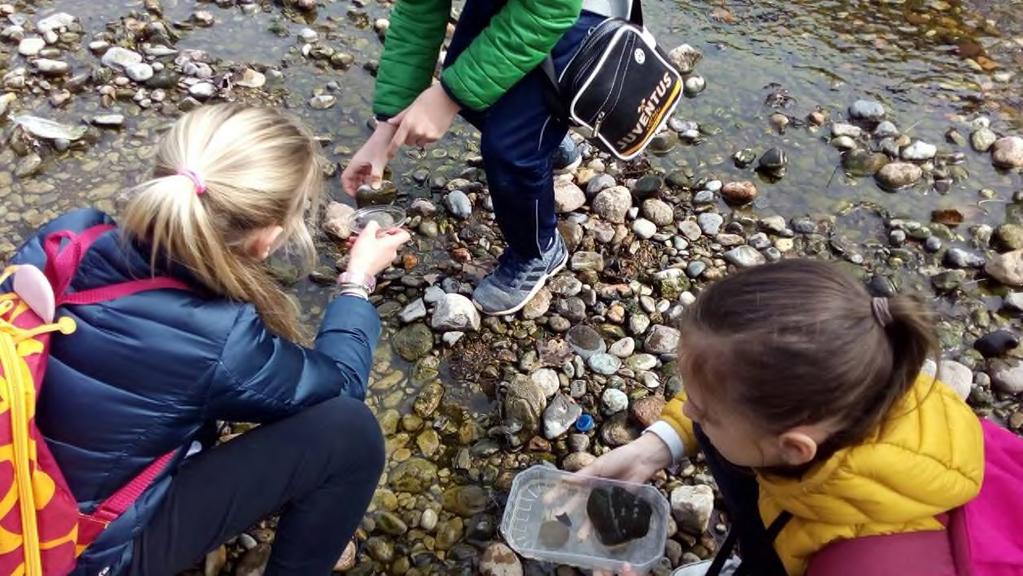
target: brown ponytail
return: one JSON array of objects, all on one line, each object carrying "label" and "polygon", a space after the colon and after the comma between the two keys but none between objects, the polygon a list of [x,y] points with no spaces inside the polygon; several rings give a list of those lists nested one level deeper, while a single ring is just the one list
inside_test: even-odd
[{"label": "brown ponytail", "polygon": [[723,395],[753,417],[761,429],[777,434],[797,426],[837,420],[839,430],[818,448],[818,459],[826,458],[837,450],[862,440],[883,418],[894,403],[912,387],[928,355],[937,349],[931,313],[921,300],[904,294],[881,302],[873,301],[862,285],[833,264],[798,259],[760,266],[731,275],[706,289],[682,318],[682,365],[699,368],[705,381],[714,383],[710,394]]}]

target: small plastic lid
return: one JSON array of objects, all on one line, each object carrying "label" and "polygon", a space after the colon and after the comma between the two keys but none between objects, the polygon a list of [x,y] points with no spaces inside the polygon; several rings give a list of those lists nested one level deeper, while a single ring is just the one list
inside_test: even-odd
[{"label": "small plastic lid", "polygon": [[386,231],[401,227],[407,220],[406,212],[402,207],[393,205],[380,205],[378,206],[370,206],[356,210],[350,217],[350,228],[353,233],[358,234],[364,229],[369,222],[376,221],[382,231]]},{"label": "small plastic lid", "polygon": [[663,556],[670,514],[670,506],[662,494],[651,485],[630,483],[565,472],[549,466],[537,465],[519,473],[513,481],[501,524],[501,532],[509,546],[522,556],[541,561],[618,573],[628,566],[640,573],[650,569]]},{"label": "small plastic lid", "polygon": [[594,426],[594,421],[592,416],[588,413],[584,413],[579,416],[575,424],[578,431],[584,433],[590,431]]}]

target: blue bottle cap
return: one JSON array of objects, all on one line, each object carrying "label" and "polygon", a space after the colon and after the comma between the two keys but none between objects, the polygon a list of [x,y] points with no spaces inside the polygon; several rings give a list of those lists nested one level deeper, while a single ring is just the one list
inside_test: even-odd
[{"label": "blue bottle cap", "polygon": [[590,431],[594,426],[594,421],[592,416],[584,412],[577,420],[575,424],[578,431],[584,433]]}]

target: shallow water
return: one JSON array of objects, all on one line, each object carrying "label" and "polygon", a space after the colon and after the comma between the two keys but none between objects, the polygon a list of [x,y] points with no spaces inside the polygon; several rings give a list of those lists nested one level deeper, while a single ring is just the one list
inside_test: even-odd
[{"label": "shallow water", "polygon": [[[865,205],[926,222],[935,208],[957,208],[966,216],[960,234],[974,224],[1000,225],[1013,192],[1023,188],[1022,175],[994,170],[987,156],[945,142],[944,132],[953,126],[968,137],[970,120],[987,115],[997,133],[1023,133],[1023,2],[822,0],[740,1],[645,0],[647,23],[667,49],[685,41],[704,52],[697,70],[709,83],[705,92],[682,103],[676,116],[716,129],[698,145],[679,145],[669,155],[649,159],[666,172],[688,165],[699,179],[756,180],[761,193],[755,205],[742,210],[753,215],[835,217],[836,232],[868,253],[871,243],[884,242],[886,231],[873,210],[849,210],[850,206]],[[343,162],[367,137],[373,78],[363,66],[379,57],[381,43],[371,26],[358,28],[349,17],[350,2],[327,0],[309,21],[286,18],[279,5],[267,3],[256,15],[183,0],[162,0],[165,19],[183,21],[197,8],[213,13],[215,26],[182,31],[176,49],[202,48],[221,61],[214,70],[272,67],[283,71],[283,78],[260,91],[235,88],[234,97],[285,105],[313,127],[331,161]],[[98,131],[98,138],[88,146],[62,154],[48,151],[40,175],[0,185],[0,256],[6,256],[23,237],[46,219],[74,206],[92,203],[110,211],[119,192],[144,178],[157,136],[173,119],[122,99],[103,109],[96,94],[85,91],[57,110],[49,105],[46,93],[21,93],[13,110],[74,124],[84,116],[115,112],[128,116],[123,129]],[[827,144],[828,129],[813,130],[794,122],[780,135],[767,122],[771,113],[779,110],[798,122],[820,107],[836,119],[858,98],[878,99],[902,132],[939,146],[939,151],[963,151],[970,176],[943,195],[925,186],[888,194],[868,179],[848,179],[839,168],[839,152]],[[446,362],[433,373],[409,378],[408,367],[382,345],[372,395],[377,412],[406,411],[421,383],[437,377],[449,387],[435,427],[449,436],[472,420],[485,427],[493,396]],[[476,133],[460,121],[450,135],[426,154],[410,150],[393,164],[393,177],[408,196],[428,195],[430,191],[413,181],[411,173],[422,168],[454,176],[466,166],[462,159],[477,155]],[[65,56],[76,74],[100,63],[85,47],[92,35],[143,7],[137,0],[42,0],[31,3],[39,17],[61,10],[80,17],[86,32],[79,52]],[[785,150],[790,160],[787,176],[771,183],[733,165],[731,154],[748,146],[760,153],[773,146]],[[307,25],[320,32],[321,42],[355,55],[355,65],[343,72],[302,57],[297,33]],[[296,283],[310,318],[316,318],[331,290],[306,280]],[[337,106],[319,112],[307,106],[307,99],[323,89],[338,96]],[[417,238],[423,263],[449,258],[443,246]],[[0,150],[0,175],[13,172],[18,159],[11,150]],[[370,21],[388,14],[389,6],[375,1],[366,7]],[[455,451],[443,447],[432,460],[446,467]],[[342,199],[337,177],[328,184],[331,197]],[[334,255],[328,249],[321,255],[324,266],[333,266]],[[24,64],[15,53],[7,69]],[[12,126],[0,120],[5,139]],[[913,270],[899,273],[921,282]]]}]

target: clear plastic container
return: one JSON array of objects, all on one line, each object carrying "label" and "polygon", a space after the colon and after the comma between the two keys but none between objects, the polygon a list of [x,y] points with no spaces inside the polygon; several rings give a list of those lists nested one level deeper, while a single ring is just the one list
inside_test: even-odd
[{"label": "clear plastic container", "polygon": [[[501,531],[510,547],[522,556],[537,560],[591,569],[619,571],[629,566],[639,571],[649,569],[663,556],[670,510],[669,504],[657,489],[650,485],[622,482],[570,473],[539,465],[520,472],[514,479],[501,523]],[[622,514],[608,513],[608,497],[613,494],[613,502],[627,506],[613,506]],[[591,519],[591,511],[604,517]],[[630,526],[622,531],[621,526]]]},{"label": "clear plastic container", "polygon": [[374,221],[379,225],[381,231],[385,231],[398,228],[404,224],[407,219],[406,212],[402,207],[391,205],[379,205],[377,206],[370,206],[356,210],[350,217],[350,228],[353,233],[357,234],[361,232],[369,222]]}]

